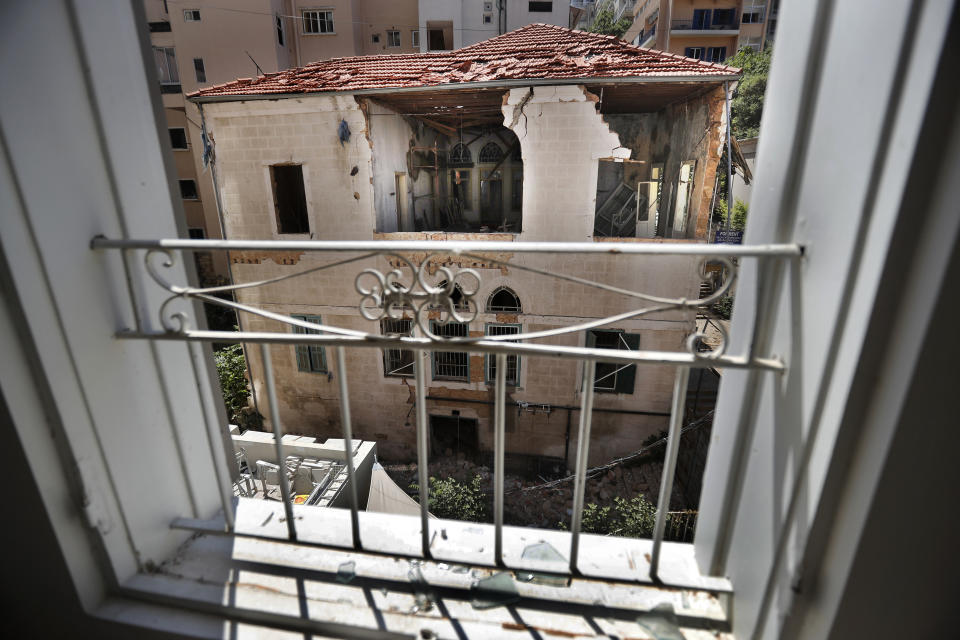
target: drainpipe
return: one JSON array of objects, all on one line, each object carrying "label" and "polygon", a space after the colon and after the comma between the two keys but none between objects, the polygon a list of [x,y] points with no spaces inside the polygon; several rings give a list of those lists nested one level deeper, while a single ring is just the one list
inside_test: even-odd
[{"label": "drainpipe", "polygon": [[657,21],[658,29],[656,35],[655,48],[662,51],[668,51],[669,47],[669,41],[672,18],[672,0],[660,0],[659,11]]},{"label": "drainpipe", "polygon": [[730,105],[730,99],[729,82],[724,82],[725,93],[726,125],[727,172],[727,214],[725,224],[726,231],[730,230],[730,220],[733,212],[732,171],[731,132],[732,127]]}]

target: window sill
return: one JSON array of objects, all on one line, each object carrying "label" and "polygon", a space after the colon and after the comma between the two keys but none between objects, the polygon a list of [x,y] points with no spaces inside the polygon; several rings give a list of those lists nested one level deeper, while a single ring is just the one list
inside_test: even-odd
[{"label": "window sill", "polygon": [[[562,587],[514,580],[516,607],[473,608],[476,581],[493,574],[493,529],[492,525],[435,519],[430,522],[431,529],[446,534],[433,536],[431,562],[397,557],[385,561],[383,552],[414,556],[420,552],[420,518],[360,511],[361,538],[367,546],[384,550],[378,555],[350,549],[350,511],[293,505],[300,543],[287,543],[283,506],[277,502],[241,498],[237,503],[237,536],[223,536],[223,520],[181,520],[175,526],[202,534],[187,541],[172,558],[151,573],[135,575],[121,587],[123,596],[194,612],[226,618],[215,631],[226,637],[239,623],[340,636],[404,634],[419,637],[528,637],[534,629],[554,635],[595,635],[599,623],[604,633],[622,637],[646,637],[635,620],[658,605],[671,604],[684,629],[701,629],[685,637],[700,637],[709,628],[723,633],[730,629],[725,604],[731,592],[728,580],[698,575],[692,545],[664,542],[660,570],[661,585],[651,587],[648,572],[651,540],[582,535],[580,571],[585,575]],[[566,570],[566,564],[521,560],[522,551],[531,543],[547,542],[562,555],[568,554],[570,536],[568,532],[504,527],[504,560],[508,567],[545,571]],[[97,614],[136,624],[157,624],[157,618],[131,612],[135,608],[103,607]],[[616,582],[589,578],[600,573],[616,576]],[[190,619],[181,614],[177,622],[182,625]],[[344,549],[321,548],[316,545],[340,546]]]},{"label": "window sill", "polygon": [[335,32],[316,33],[312,33],[302,32],[301,35],[304,36],[333,36],[338,34]]}]

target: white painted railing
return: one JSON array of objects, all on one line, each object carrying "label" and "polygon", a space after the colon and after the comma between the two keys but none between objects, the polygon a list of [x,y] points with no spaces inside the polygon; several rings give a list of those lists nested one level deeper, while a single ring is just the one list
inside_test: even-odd
[{"label": "white painted railing", "polygon": [[[298,531],[299,508],[295,509],[284,474],[279,474],[283,504],[281,536],[301,544],[431,560],[437,524],[428,517],[428,429],[426,405],[427,388],[424,356],[435,351],[482,352],[496,356],[494,475],[494,546],[492,555],[463,559],[475,565],[514,569],[522,568],[504,558],[504,466],[507,357],[511,354],[572,359],[582,362],[583,379],[572,514],[566,567],[551,570],[565,576],[582,576],[581,527],[597,362],[627,365],[669,364],[676,368],[667,448],[647,568],[625,577],[621,571],[590,574],[613,582],[671,584],[660,572],[664,533],[676,466],[690,368],[702,367],[752,369],[775,375],[786,368],[786,363],[765,353],[727,354],[724,335],[713,351],[700,350],[702,335],[696,330],[687,338],[685,351],[625,351],[537,343],[539,339],[583,331],[656,313],[707,308],[728,292],[743,260],[782,261],[799,258],[802,252],[797,245],[738,246],[677,243],[597,243],[305,241],[121,240],[98,237],[91,241],[93,250],[123,252],[126,266],[141,258],[154,283],[170,294],[159,307],[161,331],[145,329],[156,323],[138,315],[136,328],[119,331],[117,337],[124,340],[171,340],[189,342],[195,360],[201,358],[200,342],[259,343],[277,459],[284,460],[282,423],[278,414],[270,344],[314,344],[334,347],[337,360],[342,433],[347,452],[352,450],[352,430],[345,348],[405,349],[414,351],[417,458],[421,509],[418,548],[404,547],[364,538],[361,520],[370,521],[372,514],[359,513],[351,455],[345,458],[350,490],[349,538]],[[473,269],[455,269],[432,262],[443,255],[471,256],[490,264],[533,272],[550,279],[575,283],[635,300],[638,306],[626,312],[555,329],[494,336],[450,338],[436,335],[432,329],[447,322],[470,322],[482,307],[473,298],[480,286],[481,274]],[[225,292],[258,287],[377,257],[385,256],[400,267],[385,274],[371,267],[356,274],[357,312],[367,320],[413,315],[413,336],[387,336],[301,320],[216,296]],[[613,286],[576,275],[542,271],[528,264],[492,257],[498,251],[512,254],[604,254],[614,261],[626,256],[699,256],[704,278],[707,262],[721,266],[723,283],[711,296],[702,299],[668,298]],[[165,278],[183,251],[300,251],[334,256],[331,261],[290,274],[253,282],[206,288],[168,282]],[[191,300],[222,306],[296,327],[310,329],[310,333],[270,332],[220,332],[193,328],[187,312],[175,310],[176,304]],[[219,470],[223,517],[209,522],[180,517],[172,526],[198,531],[257,537],[247,522],[238,522],[236,514],[256,510],[248,498],[234,498],[226,465],[214,455],[213,465]],[[212,444],[221,425],[213,424],[208,410],[207,436]],[[144,295],[130,284],[135,314],[144,313],[136,301]]]}]

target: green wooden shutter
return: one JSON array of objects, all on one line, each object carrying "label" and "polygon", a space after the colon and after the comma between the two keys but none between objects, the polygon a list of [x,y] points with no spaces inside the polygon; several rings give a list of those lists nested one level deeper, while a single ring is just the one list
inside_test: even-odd
[{"label": "green wooden shutter", "polygon": [[[636,371],[636,365],[632,365],[619,371],[617,375],[616,389],[616,393],[632,394],[634,390]],[[640,334],[633,334],[623,333],[620,337],[625,344],[621,343],[621,349],[638,350],[640,342]]]},{"label": "green wooden shutter", "polygon": [[303,371],[310,371],[310,363],[308,351],[308,346],[304,345],[296,345],[296,357],[298,370]]}]

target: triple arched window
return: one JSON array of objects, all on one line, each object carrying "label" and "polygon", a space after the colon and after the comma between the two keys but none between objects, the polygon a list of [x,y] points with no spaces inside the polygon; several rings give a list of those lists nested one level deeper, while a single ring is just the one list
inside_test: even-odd
[{"label": "triple arched window", "polygon": [[503,155],[503,152],[499,145],[494,142],[489,142],[481,148],[478,158],[479,163],[495,163],[500,161]]}]

